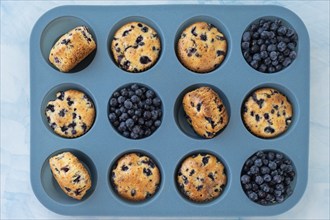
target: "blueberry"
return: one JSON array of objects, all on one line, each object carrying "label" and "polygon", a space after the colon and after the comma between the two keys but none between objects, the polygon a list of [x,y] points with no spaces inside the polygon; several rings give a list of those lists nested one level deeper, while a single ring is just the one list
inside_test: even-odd
[{"label": "blueberry", "polygon": [[289,55],[289,58],[293,60],[295,59],[297,55],[295,51],[291,51]]},{"label": "blueberry", "polygon": [[275,170],[277,168],[277,164],[273,161],[270,161],[268,165],[268,166],[271,170]]},{"label": "blueberry", "polygon": [[126,113],[127,111],[124,106],[121,106],[119,109],[121,113]]},{"label": "blueberry", "polygon": [[282,63],[283,66],[286,67],[290,65],[292,61],[291,60],[288,56],[286,59],[285,57],[285,59]]},{"label": "blueberry", "polygon": [[266,182],[270,182],[272,179],[271,175],[267,174],[266,173],[263,177],[264,181]]},{"label": "blueberry", "polygon": [[135,83],[131,85],[131,89],[134,91],[136,91],[138,88],[139,90],[139,88],[138,84]]},{"label": "blueberry", "polygon": [[151,120],[149,120],[145,122],[145,126],[147,127],[151,127],[153,125],[153,121]]},{"label": "blueberry", "polygon": [[124,88],[120,90],[120,94],[125,97],[129,96],[128,95],[128,90],[125,88]]},{"label": "blueberry", "polygon": [[148,120],[148,119],[152,118],[150,117],[152,116],[150,111],[145,111],[143,114],[144,119]]},{"label": "blueberry", "polygon": [[118,103],[117,104],[117,99],[115,98],[111,98],[110,101],[110,106],[115,107],[116,107]]},{"label": "blueberry", "polygon": [[260,65],[258,70],[262,72],[266,72],[267,68],[268,67],[264,64],[262,64]]},{"label": "blueberry", "polygon": [[151,99],[152,98],[156,95],[155,94],[152,90],[148,90],[146,93],[146,97]]},{"label": "blueberry", "polygon": [[158,111],[156,110],[155,110],[151,111],[152,118],[151,116],[152,120],[156,120],[158,117]]},{"label": "blueberry", "polygon": [[249,48],[250,44],[249,42],[242,42],[241,47],[243,50],[247,50]]},{"label": "blueberry", "polygon": [[275,156],[275,153],[273,152],[268,152],[268,156],[267,154],[269,160],[274,160]]},{"label": "blueberry", "polygon": [[260,176],[256,176],[255,178],[255,182],[259,185],[261,185],[264,181],[264,179]]},{"label": "blueberry", "polygon": [[151,62],[150,58],[147,56],[141,56],[140,59],[140,63],[143,64],[147,64]]},{"label": "blueberry", "polygon": [[136,125],[135,125],[132,130],[134,133],[139,134],[141,129],[140,130],[140,126]]},{"label": "blueberry", "polygon": [[246,42],[250,41],[251,37],[251,36],[250,32],[247,31],[243,33],[242,40]]},{"label": "blueberry", "polygon": [[131,132],[130,135],[131,138],[134,139],[138,139],[139,137],[139,135],[133,132]]},{"label": "blueberry", "polygon": [[270,186],[269,188],[268,184],[265,183],[260,186],[260,187],[262,191],[266,192],[266,193],[270,191]]},{"label": "blueberry", "polygon": [[282,68],[282,65],[278,64],[280,65],[276,65],[275,69],[277,70],[275,71],[279,71],[282,70],[283,66]]},{"label": "blueberry", "polygon": [[136,95],[132,95],[131,98],[132,103],[136,103],[140,101],[140,98]]},{"label": "blueberry", "polygon": [[241,182],[242,184],[246,184],[249,183],[251,179],[250,176],[246,175],[243,175],[241,178]]},{"label": "blueberry", "polygon": [[250,169],[251,174],[257,174],[259,172],[259,168],[257,166],[253,165]]},{"label": "blueberry", "polygon": [[143,125],[145,121],[144,120],[143,118],[139,118],[138,120],[138,124],[141,125]]},{"label": "blueberry", "polygon": [[273,181],[275,181],[277,183],[281,183],[282,181],[282,177],[280,175],[276,175],[273,177]]},{"label": "blueberry", "polygon": [[270,52],[269,56],[271,60],[276,60],[277,58],[277,52],[273,51],[271,52]]},{"label": "blueberry", "polygon": [[125,123],[128,128],[132,128],[134,125],[134,123],[133,119],[129,118],[130,119],[127,119]]},{"label": "blueberry", "polygon": [[117,118],[116,114],[114,113],[110,113],[109,116],[110,122],[114,122]]},{"label": "blueberry", "polygon": [[118,131],[122,132],[126,130],[127,126],[126,128],[125,122],[121,122],[119,126],[118,127]]},{"label": "blueberry", "polygon": [[253,59],[250,63],[250,64],[254,69],[258,69],[259,66],[258,61],[254,60]]},{"label": "blueberry", "polygon": [[[268,72],[271,73],[275,72],[276,68],[275,70],[275,67],[271,66],[268,68]],[[272,131],[274,130],[267,130],[270,131],[272,134],[273,132]],[[272,127],[268,127],[266,128],[270,128]],[[266,129],[265,131],[267,132]]]},{"label": "blueberry", "polygon": [[253,60],[258,61],[262,60],[261,59],[261,58],[259,53],[255,53],[253,56]]},{"label": "blueberry", "polygon": [[[278,65],[279,61],[276,59],[274,60],[273,60],[271,64],[276,67]],[[269,118],[264,118],[267,119]]]},{"label": "blueberry", "polygon": [[253,45],[251,48],[251,52],[254,53],[256,53],[260,51],[260,47],[257,45]]},{"label": "blueberry", "polygon": [[[267,45],[266,44],[262,44],[260,47],[260,51],[266,51],[267,49]],[[260,53],[260,55],[261,55],[261,54]]]},{"label": "blueberry", "polygon": [[119,96],[117,100],[119,104],[120,104],[124,103],[125,99],[125,97],[121,96]]},{"label": "blueberry", "polygon": [[281,35],[285,35],[287,31],[287,28],[284,26],[280,26],[277,31],[278,34]]},{"label": "blueberry", "polygon": [[116,98],[118,98],[120,95],[121,94],[117,91],[113,93],[113,97]]},{"label": "blueberry", "polygon": [[268,66],[270,63],[271,65],[271,60],[268,56],[265,60],[264,58],[264,64]]},{"label": "blueberry", "polygon": [[254,165],[258,167],[261,167],[262,165],[262,159],[258,158],[260,159],[255,160]]},{"label": "blueberry", "polygon": [[261,51],[260,54],[260,58],[263,59],[268,57],[268,52],[266,51]]},{"label": "blueberry", "polygon": [[269,174],[270,170],[269,167],[263,166],[260,168],[260,173],[263,174]]},{"label": "blueberry", "polygon": [[294,50],[295,48],[295,44],[293,43],[288,43],[287,46],[290,50]]},{"label": "blueberry", "polygon": [[268,44],[267,51],[270,52],[277,50],[276,49],[276,45],[272,44],[270,44],[269,46]]},{"label": "blueberry", "polygon": [[282,41],[278,43],[277,47],[280,52],[283,52],[286,48],[287,46],[285,42]]},{"label": "blueberry", "polygon": [[139,117],[143,114],[142,113],[141,109],[136,109],[138,110],[135,110],[134,114]]},{"label": "blueberry", "polygon": [[278,27],[277,23],[273,22],[272,24],[271,22],[270,29],[270,30],[274,31],[278,29]]},{"label": "blueberry", "polygon": [[156,120],[154,123],[155,128],[156,127],[159,127],[161,125],[161,121],[160,120]]},{"label": "blueberry", "polygon": [[136,89],[138,90],[135,90],[135,94],[139,97],[141,97],[143,93],[144,92],[140,89]]},{"label": "blueberry", "polygon": [[128,118],[128,114],[126,113],[122,113],[120,117],[119,118],[120,121],[123,122],[127,120]]},{"label": "blueberry", "polygon": [[149,106],[152,104],[152,99],[149,98],[145,100],[145,104]]},{"label": "blueberry", "polygon": [[157,107],[161,105],[161,101],[160,98],[156,97],[153,99],[153,105]]},{"label": "blueberry", "polygon": [[258,195],[254,192],[250,191],[249,193],[248,191],[248,195],[251,200],[256,201],[258,200]]},{"label": "blueberry", "polygon": [[260,35],[261,39],[267,39],[268,37],[268,33],[270,32],[266,31],[262,31]]},{"label": "blueberry", "polygon": [[132,107],[132,102],[130,100],[126,100],[124,103],[125,108],[127,109],[131,109]]}]

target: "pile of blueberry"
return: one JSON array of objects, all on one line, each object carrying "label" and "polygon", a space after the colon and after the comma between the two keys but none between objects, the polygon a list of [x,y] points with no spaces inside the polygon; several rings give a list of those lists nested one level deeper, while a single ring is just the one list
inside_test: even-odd
[{"label": "pile of blueberry", "polygon": [[264,205],[268,205],[280,203],[284,201],[287,197],[291,195],[293,191],[291,182],[292,183],[295,177],[295,171],[294,166],[291,160],[287,158],[284,154],[272,151],[258,151],[247,160],[244,165],[241,174],[241,184],[243,189],[248,197],[253,201],[259,204]]},{"label": "pile of blueberry", "polygon": [[114,92],[111,97],[109,103],[109,119],[111,123],[118,132],[124,136],[128,138],[135,139],[140,139],[149,136],[161,125],[162,111],[162,103],[160,98],[156,94],[153,90],[139,84],[131,84]]},{"label": "pile of blueberry", "polygon": [[248,29],[243,33],[241,45],[242,52],[245,59],[253,68],[261,72],[268,73],[272,73],[277,72],[281,70],[290,65],[297,56],[296,49],[298,38],[297,33],[293,29],[288,27],[283,24],[281,20],[277,19],[273,21],[271,20],[261,19],[251,25],[250,25]]}]

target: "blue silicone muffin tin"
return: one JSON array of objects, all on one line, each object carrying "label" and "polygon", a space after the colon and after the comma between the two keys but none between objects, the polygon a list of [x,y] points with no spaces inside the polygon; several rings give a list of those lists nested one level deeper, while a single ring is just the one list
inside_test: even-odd
[{"label": "blue silicone muffin tin", "polygon": [[[31,107],[31,182],[35,194],[42,204],[52,211],[65,215],[130,216],[188,217],[251,216],[277,215],[290,209],[300,200],[306,188],[308,173],[309,127],[309,36],[303,23],[293,12],[281,7],[275,6],[181,5],[151,5],[149,6],[64,6],[50,10],[38,20],[31,34],[30,49]],[[295,29],[298,35],[297,57],[291,65],[278,73],[266,74],[256,71],[245,62],[240,45],[243,32],[254,21],[262,17],[271,18],[279,18]],[[253,202],[245,195],[239,179],[244,161],[258,150],[271,150],[283,152],[293,161],[296,171],[294,193],[282,203],[268,206],[263,206]],[[113,91],[129,83],[140,83],[153,89],[161,99],[163,104],[162,125],[149,137],[137,140],[128,139],[117,133],[110,123],[108,117],[108,103]],[[258,87],[274,87],[287,96],[293,105],[294,115],[292,124],[284,134],[272,139],[257,138],[246,129],[241,118],[241,107],[247,95]],[[218,156],[225,165],[228,179],[225,189],[221,196],[207,203],[198,204],[185,199],[177,188],[175,179],[177,167],[182,159],[194,152],[208,152]],[[177,39],[184,28],[196,21],[205,21],[214,25],[225,34],[228,44],[228,49],[225,61],[215,70],[206,74],[198,74],[188,70],[179,61],[175,52]],[[128,73],[118,67],[114,62],[109,47],[114,32],[121,26],[130,21],[140,21],[154,28],[160,36],[162,49],[157,63],[150,69],[141,73]],[[112,188],[109,176],[111,167],[119,156],[131,151],[146,153],[158,164],[161,174],[161,182],[158,192],[150,199],[144,202],[134,203],[119,198]],[[47,102],[55,98],[56,92],[67,89],[78,89],[88,94],[95,104],[96,116],[93,126],[85,135],[72,139],[57,136],[49,127],[44,113]],[[181,101],[184,93],[201,85],[208,85],[214,88],[225,102],[230,118],[229,123],[225,129],[213,139],[202,139],[195,134],[187,123],[182,110]],[[62,35],[78,25],[84,25],[89,28],[97,44],[97,50],[69,73],[61,73],[48,62],[48,54],[55,41]],[[92,177],[92,187],[81,201],[72,199],[64,194],[52,176],[48,162],[49,157],[64,151],[71,151],[84,163]]]}]

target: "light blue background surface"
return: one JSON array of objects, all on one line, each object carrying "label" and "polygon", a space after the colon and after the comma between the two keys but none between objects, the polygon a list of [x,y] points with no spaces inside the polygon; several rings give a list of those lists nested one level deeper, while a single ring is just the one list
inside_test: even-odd
[{"label": "light blue background surface", "polygon": [[[91,2],[87,1],[1,1],[1,8],[1,134],[1,219],[74,219],[78,218],[58,215],[48,210],[42,206],[33,194],[30,183],[30,169],[29,165],[30,145],[30,119],[29,80],[29,37],[33,26],[40,16],[50,9],[60,5],[89,4],[105,5],[114,4],[159,4],[178,3],[180,2],[160,1],[95,1]],[[293,11],[303,20],[309,32],[311,49],[311,77],[310,136],[309,181],[305,194],[299,203],[292,209],[281,215],[258,219],[329,219],[329,1],[208,1],[207,4],[272,4],[281,5]],[[205,4],[205,1],[181,1],[180,3],[193,3]],[[232,218],[236,219],[257,219],[255,218]],[[103,219],[107,217],[98,217],[94,219]]]}]

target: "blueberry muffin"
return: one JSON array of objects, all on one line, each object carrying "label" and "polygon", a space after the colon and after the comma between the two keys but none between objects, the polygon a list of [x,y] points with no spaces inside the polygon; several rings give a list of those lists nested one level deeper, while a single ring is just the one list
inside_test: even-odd
[{"label": "blueberry muffin", "polygon": [[64,152],[49,159],[49,164],[53,175],[59,185],[65,194],[75,199],[81,200],[89,189],[90,189],[92,184],[90,176],[88,172],[81,162],[80,162],[76,156],[69,152]]},{"label": "blueberry muffin", "polygon": [[211,71],[218,67],[222,62],[226,56],[227,48],[227,42],[225,36],[214,26],[205,22],[196,22],[185,29],[182,33],[178,42],[177,47],[177,54],[179,59],[184,66],[190,70],[199,73],[206,73]]},{"label": "blueberry muffin", "polygon": [[117,193],[123,198],[132,201],[142,201],[147,199],[151,197],[155,194],[159,187],[160,181],[160,172],[156,164],[147,156],[137,153],[130,153],[125,155],[118,160],[116,165],[113,167],[111,175],[111,181]]},{"label": "blueberry muffin", "polygon": [[262,88],[253,92],[246,100],[244,104],[242,109],[243,113],[242,117],[245,125],[251,133],[257,136],[264,138],[272,138],[277,136],[281,134],[287,130],[292,121],[292,116],[293,112],[291,104],[288,98],[275,89],[271,88]]},{"label": "blueberry muffin", "polygon": [[93,124],[95,116],[95,110],[94,105],[90,98],[82,92],[75,90],[68,90],[59,92],[55,95],[57,96],[56,100],[51,101],[47,104],[45,113],[48,121],[49,126],[53,129],[55,133],[63,137],[71,138],[78,137],[86,133],[90,129]]},{"label": "blueberry muffin", "polygon": [[202,137],[207,138],[211,138],[215,137],[218,132],[225,128],[228,123],[229,119],[226,108],[224,104],[216,92],[209,87],[200,87],[184,95],[182,103],[184,111],[186,115],[188,122],[192,127],[196,133]]},{"label": "blueberry muffin", "polygon": [[177,183],[182,193],[189,199],[195,202],[206,202],[216,198],[222,193],[227,182],[227,178],[224,165],[213,155],[209,154],[196,154],[186,158],[182,163],[178,171],[177,179]]},{"label": "blueberry muffin", "polygon": [[155,30],[145,24],[141,22],[130,22],[118,29],[113,38],[111,45],[111,49],[115,62],[123,69],[129,72],[140,72],[148,69],[154,65],[159,57],[161,48],[160,41],[159,37]]},{"label": "blueberry muffin", "polygon": [[78,26],[62,36],[59,39],[52,48],[49,55],[49,61],[57,68],[62,72],[68,72],[71,70],[79,63],[83,60],[91,53],[96,49],[96,44],[94,40],[87,27],[83,26]]}]

